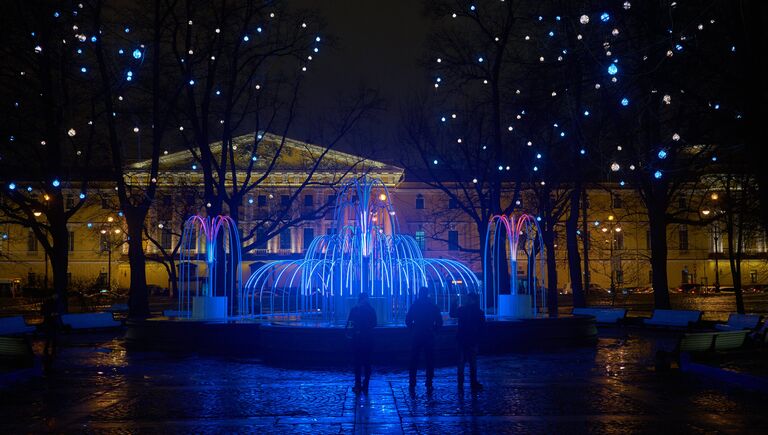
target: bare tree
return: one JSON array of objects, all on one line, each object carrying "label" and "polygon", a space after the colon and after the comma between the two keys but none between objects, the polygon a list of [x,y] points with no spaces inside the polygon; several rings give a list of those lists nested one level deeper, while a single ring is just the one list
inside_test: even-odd
[{"label": "bare tree", "polygon": [[80,23],[75,13],[61,11],[49,2],[3,2],[1,14],[4,28],[2,50],[3,62],[0,66],[2,109],[0,128],[4,138],[0,151],[0,171],[3,181],[0,222],[16,224],[30,229],[45,251],[52,267],[54,292],[58,295],[58,311],[67,312],[67,289],[69,221],[86,201],[89,184],[95,173],[92,163],[97,157],[92,151],[96,139],[93,119],[97,116],[94,95],[89,89],[90,72],[88,67],[79,65],[76,59],[78,49],[97,36],[85,35],[78,30]]}]

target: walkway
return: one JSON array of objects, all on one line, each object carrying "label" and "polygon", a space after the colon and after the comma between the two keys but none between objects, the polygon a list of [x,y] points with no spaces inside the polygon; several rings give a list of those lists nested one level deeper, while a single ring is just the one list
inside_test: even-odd
[{"label": "walkway", "polygon": [[349,374],[330,371],[304,371],[264,367],[258,361],[126,352],[118,339],[104,342],[97,346],[71,346],[64,349],[57,374],[49,379],[35,376],[1,387],[0,408],[0,433],[36,432],[109,433],[399,433],[449,434],[466,432],[485,433],[699,433],[703,432],[766,433],[768,417],[765,412],[768,394],[752,393],[678,373],[662,376],[651,369],[656,345],[669,346],[670,337],[605,337],[595,347],[480,359],[481,379],[486,388],[482,393],[458,392],[453,381],[456,372],[451,368],[438,369],[434,392],[429,396],[421,384],[413,397],[407,389],[407,373],[401,370],[377,370],[368,396],[356,397],[351,391]]}]

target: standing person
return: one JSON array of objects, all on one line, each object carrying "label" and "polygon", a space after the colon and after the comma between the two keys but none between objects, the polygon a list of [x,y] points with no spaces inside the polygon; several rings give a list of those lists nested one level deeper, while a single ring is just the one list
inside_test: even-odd
[{"label": "standing person", "polygon": [[450,317],[458,319],[457,338],[459,354],[458,369],[458,388],[463,391],[464,385],[464,372],[465,366],[468,362],[470,369],[470,383],[472,391],[477,391],[482,390],[483,386],[477,380],[477,356],[479,345],[479,341],[485,325],[485,316],[484,311],[480,309],[478,293],[469,293],[466,298],[466,303],[460,306],[452,305],[450,313]]},{"label": "standing person", "polygon": [[425,353],[426,367],[426,386],[428,391],[432,391],[434,374],[434,347],[435,331],[441,327],[443,323],[442,316],[438,307],[431,299],[427,287],[421,287],[418,299],[412,304],[406,316],[406,324],[412,333],[411,354],[409,373],[409,387],[410,391],[415,391],[418,360],[421,352]]},{"label": "standing person", "polygon": [[[373,348],[373,331],[377,324],[377,317],[375,312],[369,302],[368,295],[363,292],[359,296],[357,305],[353,306],[350,311],[346,328],[352,327],[351,335],[355,378],[355,384],[353,390],[356,393],[364,392],[367,393],[371,374],[371,355]],[[363,382],[361,384],[361,373],[364,369],[365,375]]]}]

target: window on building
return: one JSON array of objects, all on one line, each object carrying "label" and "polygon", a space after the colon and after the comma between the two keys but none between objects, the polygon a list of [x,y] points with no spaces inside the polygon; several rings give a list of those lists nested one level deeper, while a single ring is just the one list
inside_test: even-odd
[{"label": "window on building", "polygon": [[426,249],[426,244],[425,231],[423,230],[417,230],[415,233],[415,239],[419,248],[423,251],[427,250]]},{"label": "window on building", "polygon": [[69,252],[74,252],[75,250],[75,232],[73,231],[69,231],[68,242]]},{"label": "window on building", "polygon": [[303,229],[303,244],[305,252],[308,249],[314,238],[314,228],[313,228],[308,227]]},{"label": "window on building", "polygon": [[109,203],[109,199],[106,197],[102,196],[101,199],[101,208],[106,210],[111,208]]},{"label": "window on building", "polygon": [[308,194],[304,196],[304,206],[307,207],[312,207],[314,204],[314,199],[313,195],[309,194]]},{"label": "window on building", "polygon": [[415,208],[418,209],[424,209],[424,205],[425,205],[424,201],[424,197],[422,194],[418,194],[416,197]]},{"label": "window on building", "polygon": [[36,237],[33,231],[31,229],[28,231],[27,240],[27,251],[32,252],[37,252],[38,248],[37,238]]},{"label": "window on building", "polygon": [[616,283],[620,285],[624,283],[624,281],[623,270],[619,269],[615,271],[616,277]]},{"label": "window on building", "polygon": [[284,228],[280,233],[280,249],[286,250],[287,249],[291,249],[292,245],[292,236],[290,228]]},{"label": "window on building", "polygon": [[258,195],[257,200],[257,206],[260,207],[265,207],[267,204],[267,196],[265,195]]},{"label": "window on building", "polygon": [[619,209],[623,208],[623,201],[622,197],[618,194],[613,194],[612,197],[612,208],[617,209]]},{"label": "window on building", "polygon": [[615,249],[620,250],[626,249],[624,247],[624,232],[622,231],[620,232],[615,232],[615,239],[614,237],[615,245]]},{"label": "window on building", "polygon": [[71,194],[67,194],[66,197],[66,208],[71,210],[72,209],[75,207],[74,196]]},{"label": "window on building", "polygon": [[758,282],[758,274],[757,270],[751,270],[750,273],[750,283],[755,284]]},{"label": "window on building", "polygon": [[455,198],[451,198],[449,199],[449,203],[448,205],[449,209],[457,209],[459,208],[459,204],[457,200]]},{"label": "window on building", "polygon": [[327,196],[327,204],[334,204],[336,201],[337,196],[334,194]]},{"label": "window on building", "polygon": [[281,195],[281,206],[286,207],[290,205],[290,195]]},{"label": "window on building", "polygon": [[267,249],[268,244],[268,240],[266,238],[266,233],[264,229],[258,229],[256,233],[256,249]]},{"label": "window on building", "polygon": [[106,252],[110,250],[110,245],[109,234],[107,233],[103,233],[105,234],[100,234],[100,248],[101,252]]},{"label": "window on building", "polygon": [[678,231],[679,247],[680,250],[689,250],[688,230],[687,225],[681,224]]},{"label": "window on building", "polygon": [[459,242],[458,231],[454,230],[449,230],[448,233],[448,249],[452,251],[459,250]]},{"label": "window on building", "polygon": [[173,241],[173,237],[172,232],[166,229],[163,229],[161,233],[161,245],[162,249],[167,250],[168,250],[172,249]]}]

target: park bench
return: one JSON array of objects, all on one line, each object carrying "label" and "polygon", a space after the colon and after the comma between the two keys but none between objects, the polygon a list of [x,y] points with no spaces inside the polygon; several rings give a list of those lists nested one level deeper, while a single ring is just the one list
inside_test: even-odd
[{"label": "park bench", "polygon": [[0,318],[0,336],[20,335],[36,331],[36,327],[27,325],[22,316],[14,316],[10,317],[4,317]]},{"label": "park bench", "polygon": [[696,324],[701,320],[702,312],[698,310],[675,310],[657,309],[654,310],[651,318],[642,320],[644,325],[664,327],[678,327],[687,328],[692,324]]},{"label": "park bench", "polygon": [[690,360],[691,355],[699,356],[709,355],[713,355],[717,352],[724,352],[736,350],[743,347],[749,332],[748,330],[742,330],[738,331],[707,332],[689,333],[683,335],[676,346],[671,352],[662,350],[657,353],[657,369],[668,369],[672,361],[676,361],[679,365]]},{"label": "park bench", "polygon": [[745,329],[752,330],[757,327],[762,317],[761,315],[753,314],[745,314],[731,313],[726,324],[715,324],[715,329],[722,331],[736,331]]},{"label": "park bench", "polygon": [[578,315],[587,315],[594,316],[597,323],[612,324],[622,322],[626,317],[627,313],[627,309],[621,308],[574,308],[571,314]]},{"label": "park bench", "polygon": [[187,317],[191,316],[189,311],[185,311],[175,310],[165,309],[167,310],[163,310],[162,315],[165,317]]},{"label": "park bench", "polygon": [[114,320],[113,315],[108,312],[99,312],[95,313],[62,314],[61,318],[63,324],[73,330],[93,329],[114,328],[122,326],[121,322]]},{"label": "park bench", "polygon": [[121,313],[128,312],[129,308],[128,309],[128,304],[124,303],[118,303],[111,305],[108,309],[109,312],[114,313]]}]

